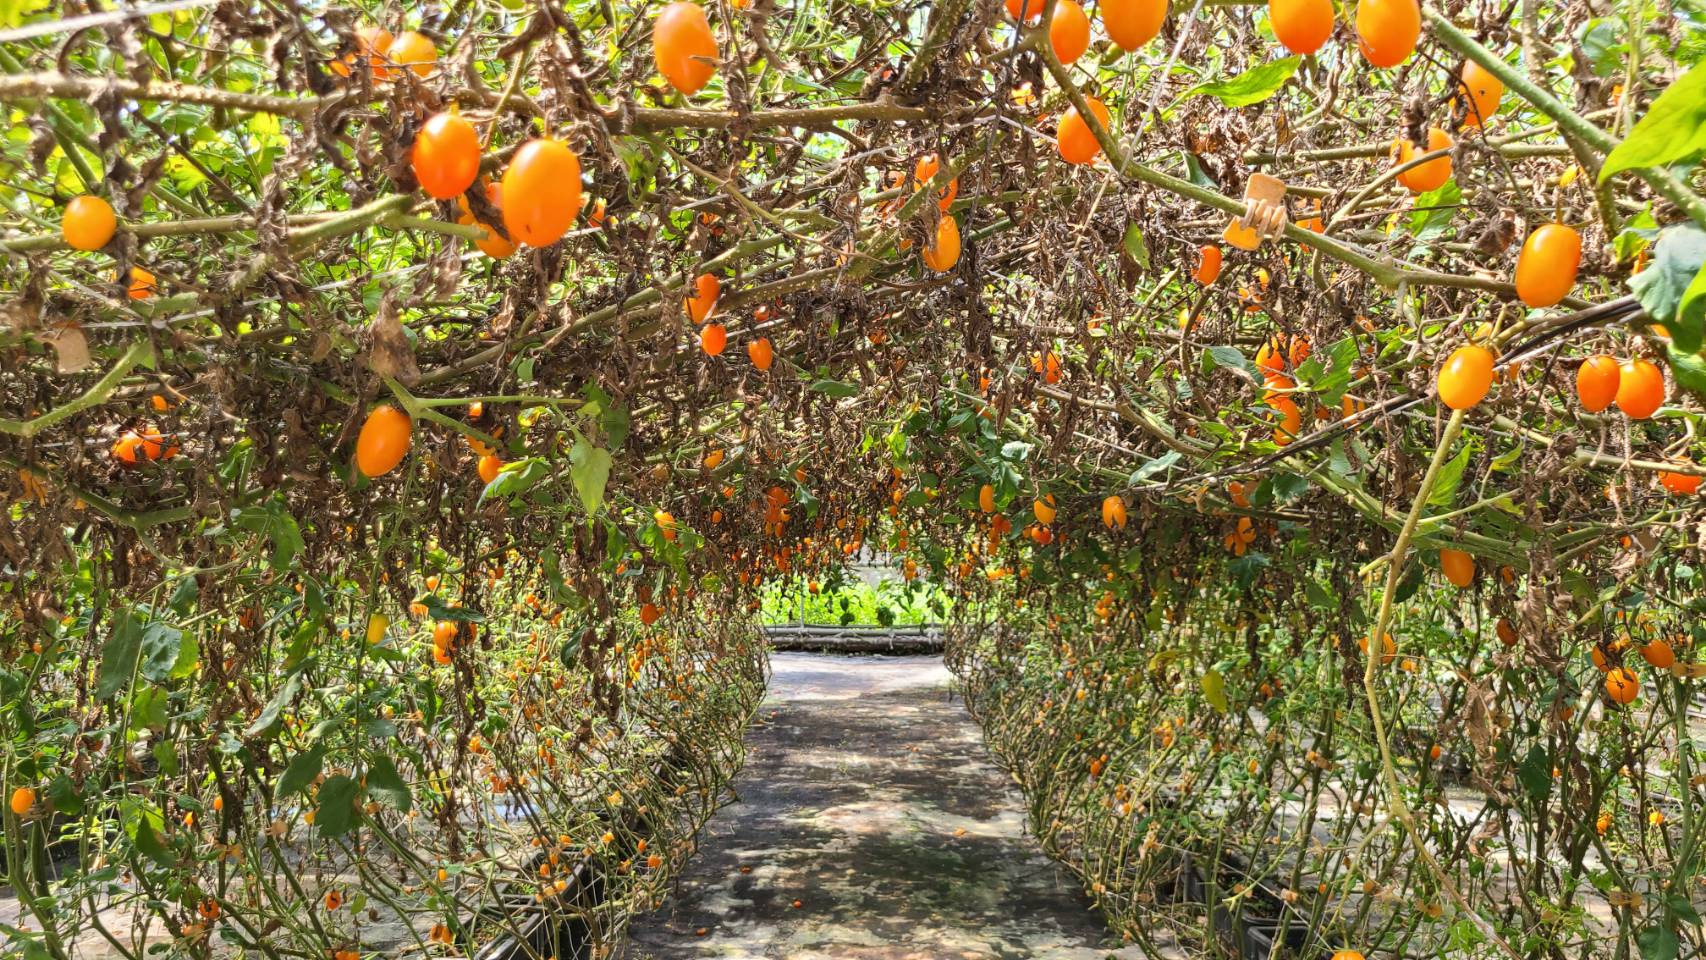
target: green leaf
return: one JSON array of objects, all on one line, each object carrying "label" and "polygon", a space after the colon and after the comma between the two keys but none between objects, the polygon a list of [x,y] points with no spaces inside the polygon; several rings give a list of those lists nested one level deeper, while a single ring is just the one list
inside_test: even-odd
[{"label": "green leaf", "polygon": [[1287,503],[1300,497],[1308,491],[1310,485],[1307,477],[1287,472],[1277,472],[1271,478],[1271,488],[1273,496],[1281,503]]},{"label": "green leaf", "polygon": [[1262,64],[1226,80],[1196,85],[1180,97],[1180,101],[1199,95],[1209,95],[1218,98],[1226,107],[1242,107],[1263,101],[1276,93],[1295,72],[1301,63],[1301,56],[1292,56]]},{"label": "green leaf", "polygon": [[169,868],[175,866],[173,857],[161,837],[164,826],[163,816],[157,808],[140,800],[126,800],[121,802],[120,817],[125,833],[132,841],[137,850],[159,865]]},{"label": "green leaf", "polygon": [[451,607],[435,594],[428,594],[422,601],[429,615],[436,620],[445,620],[475,623],[484,623],[486,619],[483,613],[478,610],[463,606]]},{"label": "green leaf", "polygon": [[1445,234],[1461,203],[1461,191],[1453,178],[1435,190],[1425,192],[1414,200],[1413,211],[1409,216],[1407,228],[1418,241],[1427,242]]},{"label": "green leaf", "polygon": [[1217,367],[1226,367],[1242,371],[1253,380],[1260,380],[1256,367],[1237,347],[1228,345],[1205,346],[1201,367],[1203,373],[1208,373]]},{"label": "green leaf", "polygon": [[1657,222],[1653,216],[1650,205],[1625,222],[1624,227],[1613,240],[1613,247],[1618,263],[1625,263],[1631,260],[1642,250],[1651,245],[1659,233]]},{"label": "green leaf", "polygon": [[136,671],[141,648],[142,626],[130,610],[120,610],[115,617],[112,632],[103,647],[96,689],[97,699],[110,700],[129,685]]},{"label": "green leaf", "polygon": [[327,779],[318,790],[316,797],[315,825],[320,835],[325,838],[334,838],[346,834],[354,825],[357,818],[357,801],[360,790],[359,784],[349,776],[339,775]]},{"label": "green leaf", "polygon": [[1534,744],[1517,768],[1517,777],[1533,801],[1540,802],[1547,797],[1551,789],[1552,779],[1551,772],[1553,764],[1545,748],[1539,744]]},{"label": "green leaf", "polygon": [[1627,137],[1606,157],[1599,176],[1600,183],[1624,170],[1664,166],[1691,158],[1706,150],[1706,63],[1698,64],[1682,77],[1665,88]]},{"label": "green leaf", "polygon": [[570,450],[571,478],[583,506],[588,514],[596,514],[603,504],[605,490],[614,460],[608,450],[593,446],[582,439],[578,439]]},{"label": "green leaf", "polygon": [[630,412],[625,405],[612,402],[600,417],[600,426],[604,433],[609,448],[614,449],[621,447],[629,433],[631,425]]},{"label": "green leaf", "polygon": [[1133,485],[1137,485],[1150,477],[1168,470],[1181,459],[1181,454],[1177,451],[1172,451],[1168,453],[1144,463],[1132,473],[1129,482]]},{"label": "green leaf", "polygon": [[808,389],[833,397],[842,398],[855,396],[860,392],[858,386],[840,381],[828,379],[823,379],[813,382]]},{"label": "green leaf", "polygon": [[260,735],[275,725],[284,706],[293,700],[302,689],[302,673],[299,669],[289,675],[286,681],[264,707],[261,712],[245,731],[245,735],[252,737]]},{"label": "green leaf", "polygon": [[166,728],[168,720],[167,706],[168,694],[156,686],[140,686],[132,698],[130,708],[130,715],[133,724],[146,727],[157,732],[162,731]]},{"label": "green leaf", "polygon": [[1678,384],[1694,393],[1701,398],[1706,399],[1706,361],[1701,355],[1681,353],[1672,345],[1667,345],[1671,373]]},{"label": "green leaf", "polygon": [[1458,454],[1441,466],[1434,488],[1429,498],[1428,506],[1438,508],[1447,507],[1453,502],[1467,466],[1474,452],[1472,444],[1465,444]]},{"label": "green leaf", "polygon": [[1628,284],[1645,311],[1654,321],[1667,326],[1677,349],[1685,353],[1698,353],[1702,342],[1702,327],[1706,325],[1706,274],[1701,273],[1706,260],[1706,231],[1693,224],[1681,224],[1667,228],[1660,233],[1652,261],[1646,269],[1630,277]]},{"label": "green leaf", "polygon": [[1643,960],[1677,960],[1680,954],[1680,943],[1675,933],[1667,928],[1655,925],[1642,930],[1636,939]]},{"label": "green leaf", "polygon": [[280,501],[275,500],[264,505],[243,508],[235,512],[232,522],[232,526],[268,537],[274,547],[270,562],[273,570],[284,570],[304,547],[305,543],[298,524]]},{"label": "green leaf", "polygon": [[412,794],[409,787],[403,780],[392,760],[383,755],[376,755],[371,761],[367,772],[366,781],[367,792],[370,797],[402,813],[408,813],[412,808]]},{"label": "green leaf", "polygon": [[484,487],[477,501],[477,506],[489,499],[507,499],[524,493],[551,475],[551,469],[542,458],[531,457],[505,464],[491,482]]},{"label": "green leaf", "polygon": [[170,679],[184,650],[184,632],[156,619],[145,625],[141,632],[141,672],[144,677],[157,683]]},{"label": "green leaf", "polygon": [[1693,925],[1701,924],[1702,919],[1700,914],[1687,897],[1674,893],[1665,896],[1664,901],[1665,907],[1678,918],[1684,922]]},{"label": "green leaf", "polygon": [[1627,44],[1623,42],[1624,28],[1620,20],[1613,18],[1597,18],[1586,21],[1577,32],[1577,39],[1593,71],[1597,76],[1606,77],[1621,66],[1621,58],[1628,50]]},{"label": "green leaf", "polygon": [[1148,269],[1150,265],[1150,256],[1143,231],[1137,223],[1133,222],[1126,229],[1123,239],[1123,246],[1126,253],[1141,267]]},{"label": "green leaf", "polygon": [[323,768],[325,752],[323,746],[318,744],[308,750],[298,754],[292,759],[280,777],[275,788],[275,800],[283,800],[304,790],[319,776]]}]

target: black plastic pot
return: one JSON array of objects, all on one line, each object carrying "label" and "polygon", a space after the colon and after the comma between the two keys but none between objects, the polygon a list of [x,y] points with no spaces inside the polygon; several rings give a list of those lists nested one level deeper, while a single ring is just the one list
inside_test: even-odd
[{"label": "black plastic pot", "polygon": [[[1285,958],[1289,960],[1320,955],[1319,951],[1311,952],[1309,931],[1294,919],[1289,918],[1277,920],[1258,917],[1246,917],[1243,922],[1242,953],[1243,960],[1269,960],[1273,958]],[[1276,941],[1281,945],[1279,951],[1275,952]]]}]

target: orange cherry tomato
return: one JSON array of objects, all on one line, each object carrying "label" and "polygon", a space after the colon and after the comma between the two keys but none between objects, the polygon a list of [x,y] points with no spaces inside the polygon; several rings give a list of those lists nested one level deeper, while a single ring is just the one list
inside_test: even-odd
[{"label": "orange cherry tomato", "polygon": [[1294,54],[1307,55],[1317,51],[1331,36],[1334,29],[1334,11],[1331,0],[1268,0],[1268,16],[1277,39]]},{"label": "orange cherry tomato", "polygon": [[1078,59],[1088,48],[1090,37],[1089,19],[1082,7],[1074,0],[1057,0],[1049,26],[1050,43],[1057,58],[1063,65],[1069,65]]},{"label": "orange cherry tomato", "polygon": [[438,113],[429,118],[420,131],[411,149],[411,166],[422,189],[431,197],[442,200],[459,196],[471,186],[478,175],[481,159],[480,140],[471,122],[452,110]]},{"label": "orange cherry tomato", "polygon": [[66,206],[62,219],[62,235],[66,243],[75,250],[86,251],[98,250],[107,245],[116,232],[117,218],[112,206],[103,198],[92,195],[82,195],[71,200]]},{"label": "orange cherry tomato", "polygon": [[1632,359],[1623,364],[1620,371],[1619,386],[1615,401],[1620,410],[1631,419],[1645,419],[1651,417],[1663,404],[1666,391],[1663,373],[1654,364],[1642,359]]},{"label": "orange cherry tomato", "polygon": [[1098,8],[1107,34],[1123,51],[1132,52],[1142,47],[1158,34],[1168,12],[1168,0],[1099,0]]},{"label": "orange cherry tomato", "polygon": [[[1088,164],[1101,153],[1101,147],[1086,121],[1074,109],[1066,112],[1061,118],[1057,127],[1057,148],[1061,156],[1066,162],[1077,165]],[[1105,106],[1095,98],[1087,98],[1091,112],[1099,119],[1104,128],[1111,128],[1111,116]]]},{"label": "orange cherry tomato", "polygon": [[1611,356],[1599,355],[1586,359],[1578,369],[1576,380],[1578,396],[1584,409],[1591,413],[1597,413],[1607,408],[1616,399],[1621,381],[1621,367]]},{"label": "orange cherry tomato", "polygon": [[368,416],[358,436],[356,448],[356,463],[359,470],[369,478],[385,474],[399,465],[410,448],[412,440],[412,420],[397,407],[386,404],[375,408]]},{"label": "orange cherry tomato", "polygon": [[1492,384],[1495,358],[1491,351],[1476,345],[1465,345],[1452,353],[1438,375],[1437,386],[1441,401],[1454,410],[1462,410],[1474,407],[1484,399]]},{"label": "orange cherry tomato", "polygon": [[1563,300],[1574,285],[1581,257],[1582,243],[1579,232],[1560,223],[1545,224],[1533,231],[1525,241],[1519,255],[1514,281],[1519,298],[1530,308],[1543,308],[1552,306]]},{"label": "orange cherry tomato", "polygon": [[576,153],[560,141],[535,138],[523,144],[513,157],[501,181],[502,210],[506,229],[512,241],[540,247],[556,242],[571,226],[581,207],[581,166]]},{"label": "orange cherry tomato", "polygon": [[932,270],[939,273],[948,271],[958,262],[961,251],[961,237],[956,219],[950,215],[942,217],[938,224],[933,242],[920,251],[924,263]]},{"label": "orange cherry tomato", "polygon": [[653,50],[656,67],[669,83],[684,95],[691,96],[704,87],[715,73],[719,54],[717,43],[703,8],[689,0],[678,0],[667,5],[658,15],[653,26]]},{"label": "orange cherry tomato", "polygon": [[1403,63],[1413,53],[1420,35],[1421,19],[1418,0],[1358,0],[1354,23],[1359,39],[1359,49],[1368,62],[1377,68],[1390,68]]}]

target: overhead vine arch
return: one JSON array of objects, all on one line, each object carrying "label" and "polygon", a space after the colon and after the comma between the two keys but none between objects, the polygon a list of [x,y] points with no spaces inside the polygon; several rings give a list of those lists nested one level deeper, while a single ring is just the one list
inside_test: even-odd
[{"label": "overhead vine arch", "polygon": [[837,590],[851,559],[878,549],[951,597],[949,657],[994,754],[1014,770],[1040,842],[1075,870],[1117,934],[1149,943],[1159,930],[1215,953],[1251,929],[1291,954],[1680,957],[1701,949],[1694,685],[1701,674],[1701,426],[1706,325],[1705,10],[1696,2],[1246,2],[834,0],[649,3],[466,0],[440,5],[183,0],[138,7],[0,2],[0,254],[0,485],[0,752],[6,881],[18,894],[4,949],[28,956],[262,953],[347,960],[406,949],[555,955],[561,936],[613,952],[630,917],[658,906],[741,762],[741,736],[766,683],[759,615],[767,589]]}]

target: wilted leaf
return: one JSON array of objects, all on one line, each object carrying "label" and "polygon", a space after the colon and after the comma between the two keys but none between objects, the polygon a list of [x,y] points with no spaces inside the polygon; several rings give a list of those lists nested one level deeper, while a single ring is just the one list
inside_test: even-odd
[{"label": "wilted leaf", "polygon": [[412,345],[401,322],[391,296],[383,297],[370,328],[371,341],[368,359],[368,367],[379,376],[394,379],[406,386],[412,387],[418,382],[420,374]]}]

